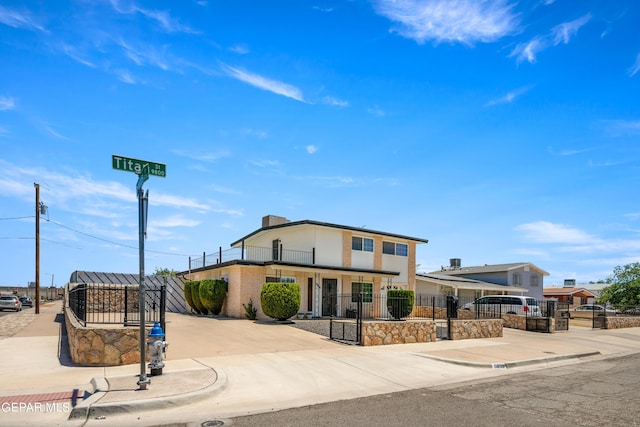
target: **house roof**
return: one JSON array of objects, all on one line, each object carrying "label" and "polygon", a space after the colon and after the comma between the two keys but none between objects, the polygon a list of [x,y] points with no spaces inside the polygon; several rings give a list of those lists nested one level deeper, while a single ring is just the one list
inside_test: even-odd
[{"label": "house roof", "polygon": [[387,270],[380,270],[361,268],[356,268],[333,266],[310,264],[303,264],[290,262],[276,261],[259,261],[237,260],[232,260],[226,262],[193,269],[187,272],[181,272],[184,274],[226,267],[233,265],[245,265],[264,266],[269,267],[273,270],[290,270],[312,272],[322,272],[326,271],[337,272],[353,275],[358,275],[362,274],[367,275],[378,276],[384,278],[392,278],[400,275],[400,272]]},{"label": "house roof", "polygon": [[365,234],[374,234],[412,241],[419,243],[428,243],[427,239],[420,238],[397,234],[373,230],[360,227],[354,227],[329,223],[310,220],[303,220],[299,221],[294,221],[260,228],[230,244],[231,247],[238,245],[243,241],[260,233],[272,230],[277,229],[307,225],[331,228],[352,231]]},{"label": "house roof", "polygon": [[485,273],[506,272],[528,266],[544,276],[548,276],[549,273],[533,264],[529,262],[521,262],[517,263],[493,264],[492,265],[486,264],[483,266],[473,266],[450,269],[444,269],[440,271],[434,271],[430,274],[453,275],[457,275],[472,274]]},{"label": "house roof", "polygon": [[546,297],[570,296],[593,297],[597,296],[593,292],[581,287],[580,288],[552,287],[545,287],[543,290],[543,295]]},{"label": "house roof", "polygon": [[[75,271],[71,274],[69,282],[72,284],[98,284],[139,285],[139,274],[115,273],[95,272]],[[174,283],[182,283],[183,280],[179,277],[175,276],[145,275],[145,285],[150,286],[162,286],[165,282],[165,276],[167,285]]]},{"label": "house roof", "polygon": [[526,289],[514,286],[499,285],[486,282],[459,277],[453,277],[445,275],[435,274],[424,274],[418,273],[416,275],[416,279],[430,282],[439,285],[451,287],[455,289],[465,289],[491,291],[514,293],[518,293],[522,294],[529,291]]}]

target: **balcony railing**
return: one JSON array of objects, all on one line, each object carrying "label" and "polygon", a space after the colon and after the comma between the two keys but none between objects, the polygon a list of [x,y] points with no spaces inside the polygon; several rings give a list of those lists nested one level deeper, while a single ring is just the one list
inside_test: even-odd
[{"label": "balcony railing", "polygon": [[315,263],[314,256],[314,251],[303,251],[286,249],[251,246],[245,246],[244,249],[240,248],[234,248],[222,251],[221,247],[218,252],[209,254],[203,253],[203,257],[190,258],[189,263],[189,269],[201,268],[226,262],[237,260],[241,260],[259,262],[277,261],[312,265]]}]

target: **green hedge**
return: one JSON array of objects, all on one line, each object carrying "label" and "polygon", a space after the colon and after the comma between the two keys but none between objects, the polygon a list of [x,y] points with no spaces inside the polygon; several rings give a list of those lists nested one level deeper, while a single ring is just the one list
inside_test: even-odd
[{"label": "green hedge", "polygon": [[261,295],[261,304],[263,312],[270,317],[279,320],[286,320],[298,313],[300,305],[300,288],[299,284],[293,283],[265,283],[262,288]]},{"label": "green hedge", "polygon": [[201,281],[199,289],[199,296],[201,302],[206,309],[215,315],[220,314],[226,295],[227,289],[227,282],[223,280],[206,279]]},{"label": "green hedge", "polygon": [[187,303],[191,308],[195,310],[193,301],[192,296],[192,281],[186,281],[184,287],[184,293],[185,299]]},{"label": "green hedge", "polygon": [[207,314],[207,309],[202,303],[200,296],[200,291],[201,281],[193,281],[191,287],[191,295],[194,305],[192,306],[197,313],[202,314]]},{"label": "green hedge", "polygon": [[387,307],[391,315],[398,320],[407,316],[412,312],[414,303],[414,292],[409,290],[389,290],[387,293]]}]

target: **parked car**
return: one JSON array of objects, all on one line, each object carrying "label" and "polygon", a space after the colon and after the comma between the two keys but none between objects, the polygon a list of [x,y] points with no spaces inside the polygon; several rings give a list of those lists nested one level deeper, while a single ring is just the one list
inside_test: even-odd
[{"label": "parked car", "polygon": [[0,296],[0,311],[9,310],[14,310],[17,312],[22,310],[22,305],[17,296]]},{"label": "parked car", "polygon": [[473,302],[465,304],[461,309],[477,312],[480,316],[487,315],[512,314],[525,315],[536,317],[541,315],[537,300],[531,297],[500,295],[493,295],[479,298]]},{"label": "parked car", "polygon": [[23,296],[19,298],[19,300],[21,303],[23,307],[33,307],[33,301],[30,297],[26,296]]},{"label": "parked car", "polygon": [[604,306],[591,304],[585,304],[570,309],[569,312],[570,318],[591,318],[594,316],[616,316],[617,312],[613,309],[609,308],[605,308]]}]

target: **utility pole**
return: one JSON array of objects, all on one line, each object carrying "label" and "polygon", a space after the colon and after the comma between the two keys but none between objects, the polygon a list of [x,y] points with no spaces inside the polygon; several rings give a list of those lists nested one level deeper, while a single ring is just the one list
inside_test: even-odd
[{"label": "utility pole", "polygon": [[40,187],[38,183],[34,183],[35,189],[36,198],[35,209],[35,301],[35,313],[39,315],[40,311],[40,245],[40,232],[39,228],[40,208],[40,197],[39,193]]}]

